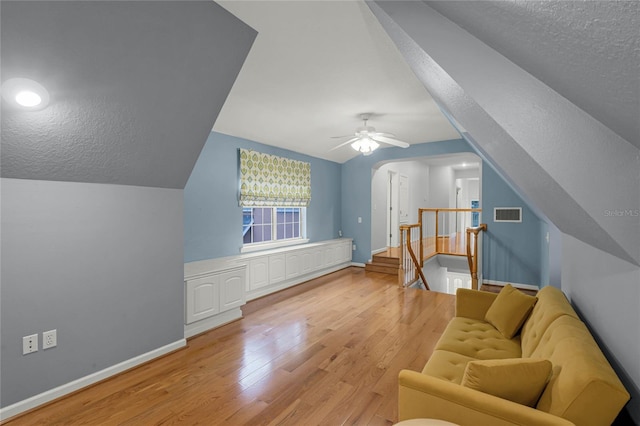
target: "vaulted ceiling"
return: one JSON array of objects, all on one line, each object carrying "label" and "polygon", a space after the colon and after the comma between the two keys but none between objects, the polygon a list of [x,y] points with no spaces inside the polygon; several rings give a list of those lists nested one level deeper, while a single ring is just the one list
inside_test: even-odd
[{"label": "vaulted ceiling", "polygon": [[397,138],[412,144],[460,138],[459,134],[449,123],[424,87],[413,74],[384,30],[363,1],[220,1],[221,5],[257,30],[258,36],[243,68],[214,126],[215,131],[342,163],[358,154],[348,146],[331,151],[345,139],[333,139],[332,136],[352,135],[357,127],[363,124],[359,117],[363,113],[374,113],[368,123],[378,131],[395,134]]},{"label": "vaulted ceiling", "polygon": [[[363,1],[303,1],[220,1],[221,5],[257,30],[259,34],[245,65],[214,127],[217,131],[343,163],[357,154],[347,146],[335,151],[330,150],[340,142],[330,136],[350,134],[360,123],[358,115],[365,112],[377,113],[370,122],[377,130],[394,133],[412,144],[454,138],[458,136],[441,113],[433,99],[406,64],[389,38]],[[434,1],[426,3],[481,40],[636,146],[640,146],[639,61],[637,2],[527,1]],[[505,92],[495,96],[509,96]]]}]

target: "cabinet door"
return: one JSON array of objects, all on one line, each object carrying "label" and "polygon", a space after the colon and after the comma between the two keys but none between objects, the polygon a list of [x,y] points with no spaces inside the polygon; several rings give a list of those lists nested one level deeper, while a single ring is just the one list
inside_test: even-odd
[{"label": "cabinet door", "polygon": [[302,268],[302,257],[303,253],[301,252],[286,253],[286,278],[289,279],[294,278],[300,275]]},{"label": "cabinet door", "polygon": [[351,243],[349,241],[341,243],[340,247],[341,253],[341,262],[350,262],[352,257],[352,250]]},{"label": "cabinet door", "polygon": [[285,278],[286,269],[285,262],[285,254],[276,254],[274,255],[269,255],[269,284],[274,284],[283,281]]},{"label": "cabinet door", "polygon": [[244,269],[240,269],[221,273],[219,276],[220,296],[220,312],[222,312],[241,306],[245,304],[245,273]]},{"label": "cabinet door", "polygon": [[211,275],[213,276],[204,277],[186,281],[186,315],[185,322],[188,324],[220,313],[219,298],[219,286],[218,275]]},{"label": "cabinet door", "polygon": [[303,275],[308,274],[314,271],[317,267],[317,256],[318,250],[306,250],[301,253],[301,274]]},{"label": "cabinet door", "polygon": [[262,287],[269,285],[269,259],[266,255],[265,257],[261,257],[252,259],[249,263],[249,277],[248,290],[255,290]]},{"label": "cabinet door", "polygon": [[334,245],[328,245],[324,250],[324,258],[323,267],[328,267],[334,265],[336,262],[336,246]]}]

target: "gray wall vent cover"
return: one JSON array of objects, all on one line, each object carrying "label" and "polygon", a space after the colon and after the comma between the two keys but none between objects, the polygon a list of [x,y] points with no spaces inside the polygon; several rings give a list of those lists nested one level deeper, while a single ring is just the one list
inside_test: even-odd
[{"label": "gray wall vent cover", "polygon": [[499,208],[494,208],[494,222],[522,222],[522,207],[501,207]]}]

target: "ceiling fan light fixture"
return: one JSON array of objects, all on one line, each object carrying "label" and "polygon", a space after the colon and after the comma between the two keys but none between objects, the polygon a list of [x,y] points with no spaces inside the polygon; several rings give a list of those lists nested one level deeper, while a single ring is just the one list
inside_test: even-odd
[{"label": "ceiling fan light fixture", "polygon": [[364,137],[357,140],[350,145],[353,149],[362,153],[365,155],[369,155],[380,146],[378,143],[368,137]]},{"label": "ceiling fan light fixture", "polygon": [[[381,145],[379,143],[402,148],[409,148],[409,143],[396,139],[394,134],[388,133],[376,132],[375,128],[367,125],[367,121],[370,115],[371,114],[364,114],[360,117],[364,120],[363,126],[357,127],[354,135],[349,139],[331,149],[331,151],[341,148],[349,144],[353,149],[365,155],[369,155]],[[332,138],[345,138],[349,136],[332,136]]]}]

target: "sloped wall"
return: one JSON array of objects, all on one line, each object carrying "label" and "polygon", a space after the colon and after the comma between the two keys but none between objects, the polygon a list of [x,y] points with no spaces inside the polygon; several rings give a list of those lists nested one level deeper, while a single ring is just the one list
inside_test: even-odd
[{"label": "sloped wall", "polygon": [[51,102],[44,110],[27,113],[2,107],[2,177],[47,180],[104,183],[173,188],[183,188],[207,137],[256,36],[256,32],[213,1],[55,2],[1,2],[2,78],[24,77],[36,80],[50,92]]}]

